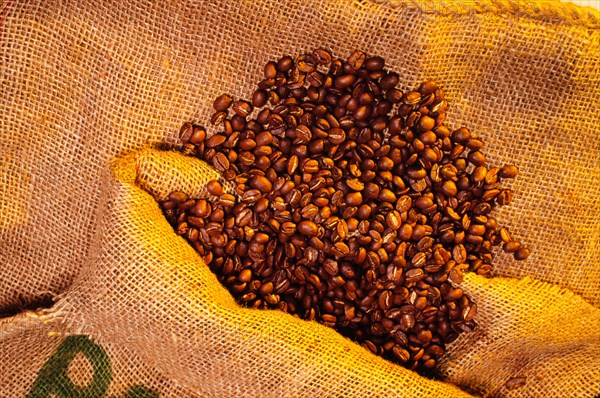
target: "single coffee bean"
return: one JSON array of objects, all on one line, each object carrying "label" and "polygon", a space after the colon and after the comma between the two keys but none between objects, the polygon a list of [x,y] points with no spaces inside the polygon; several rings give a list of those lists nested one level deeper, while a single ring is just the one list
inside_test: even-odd
[{"label": "single coffee bean", "polygon": [[404,349],[397,345],[395,345],[392,350],[394,355],[401,363],[405,363],[409,361],[411,357],[410,353],[405,349]]},{"label": "single coffee bean", "polygon": [[238,280],[241,282],[245,283],[250,282],[250,281],[252,277],[252,271],[249,269],[243,269],[238,276]]},{"label": "single coffee bean", "polygon": [[424,278],[425,274],[423,270],[419,268],[415,268],[406,272],[406,278],[407,282],[416,282]]},{"label": "single coffee bean", "polygon": [[512,240],[513,241],[506,242],[502,247],[505,252],[510,253],[516,253],[521,247],[521,246],[520,242]]},{"label": "single coffee bean", "polygon": [[394,230],[396,230],[400,228],[402,224],[402,221],[401,216],[399,212],[395,210],[393,210],[386,215],[386,223],[388,227]]},{"label": "single coffee bean", "polygon": [[396,201],[396,197],[394,193],[390,190],[386,188],[383,188],[379,193],[378,197],[381,201],[390,203],[394,203]]},{"label": "single coffee bean", "polygon": [[233,98],[230,96],[226,94],[222,94],[222,95],[216,98],[213,104],[213,108],[218,112],[222,112],[228,109],[229,107],[233,102]]},{"label": "single coffee bean", "polygon": [[219,199],[219,202],[222,206],[227,207],[232,207],[235,205],[236,201],[235,197],[233,195],[229,194],[222,194]]},{"label": "single coffee bean", "polygon": [[518,174],[518,169],[516,166],[512,165],[506,165],[499,170],[498,175],[503,178],[515,178]]},{"label": "single coffee bean", "polygon": [[511,241],[511,237],[510,233],[506,228],[502,227],[500,230],[500,234],[501,240],[505,243],[507,243]]},{"label": "single coffee bean", "polygon": [[348,64],[355,70],[359,70],[363,65],[366,59],[366,55],[363,51],[356,50],[349,56],[348,60]]},{"label": "single coffee bean", "polygon": [[328,133],[327,138],[330,143],[334,145],[338,145],[344,142],[346,138],[346,133],[341,128],[333,127]]},{"label": "single coffee bean", "polygon": [[419,121],[419,127],[421,131],[425,131],[425,132],[429,131],[433,129],[435,125],[435,120],[432,118],[427,116],[423,116]]},{"label": "single coffee bean", "polygon": [[370,71],[377,71],[383,69],[385,62],[383,58],[378,56],[374,56],[366,59],[364,65],[365,68]]},{"label": "single coffee bean", "polygon": [[264,71],[264,77],[267,79],[275,79],[277,75],[277,66],[274,61],[270,61],[265,64]]},{"label": "single coffee bean", "polygon": [[267,91],[262,89],[257,89],[254,93],[252,97],[252,104],[255,108],[259,108],[264,106],[266,103],[268,99],[268,95]]},{"label": "single coffee bean", "polygon": [[480,182],[484,180],[486,176],[487,172],[487,170],[485,166],[477,166],[473,172],[472,177],[474,182]]},{"label": "single coffee bean", "polygon": [[486,161],[486,159],[484,155],[479,151],[471,151],[467,157],[468,158],[469,162],[476,166],[484,166]]},{"label": "single coffee bean", "polygon": [[187,122],[189,123],[184,123],[180,129],[179,135],[180,139],[184,144],[188,142],[191,138],[193,134],[194,127],[191,123]]},{"label": "single coffee bean", "polygon": [[278,60],[277,65],[277,69],[281,72],[286,72],[290,70],[293,67],[294,63],[293,58],[289,56],[285,56]]},{"label": "single coffee bean", "polygon": [[258,176],[253,177],[250,181],[250,185],[251,187],[260,191],[264,193],[270,192],[272,189],[272,183],[266,177],[258,175]]},{"label": "single coffee bean", "polygon": [[333,252],[336,257],[343,257],[347,256],[350,252],[349,248],[345,243],[341,242],[337,242],[332,249]]},{"label": "single coffee bean", "polygon": [[175,192],[170,193],[168,197],[169,200],[176,203],[183,203],[187,201],[188,199],[188,195],[182,192],[178,191],[173,191]]},{"label": "single coffee bean", "polygon": [[326,65],[330,63],[332,59],[331,53],[328,50],[320,48],[313,51],[313,58],[317,64],[318,65]]},{"label": "single coffee bean", "polygon": [[219,181],[215,180],[212,180],[207,183],[207,188],[208,192],[212,195],[219,196],[223,193],[223,187]]},{"label": "single coffee bean", "polygon": [[360,192],[354,192],[347,194],[345,198],[346,203],[351,206],[358,206],[362,204],[363,200],[362,196]]},{"label": "single coffee bean", "polygon": [[318,227],[317,226],[314,222],[310,221],[302,221],[298,226],[298,231],[304,235],[309,236],[313,236],[317,235],[318,231]]},{"label": "single coffee bean", "polygon": [[467,142],[471,136],[471,134],[469,130],[463,127],[456,130],[452,133],[452,139],[454,142],[461,143]]},{"label": "single coffee bean", "polygon": [[475,316],[477,311],[477,305],[473,303],[469,305],[464,307],[462,311],[462,317],[464,321],[468,322],[472,320]]},{"label": "single coffee bean", "polygon": [[458,288],[454,289],[455,288],[451,288],[445,295],[445,299],[448,301],[453,301],[457,300],[463,296],[463,292],[462,289]]},{"label": "single coffee bean", "polygon": [[526,259],[528,258],[530,254],[530,250],[522,247],[515,252],[514,251],[514,256],[515,260],[521,261]]},{"label": "single coffee bean", "polygon": [[432,332],[428,330],[424,329],[423,329],[419,331],[417,335],[417,339],[420,340],[418,341],[424,344],[427,344],[432,340],[433,336]]},{"label": "single coffee bean", "polygon": [[219,146],[223,144],[226,141],[227,137],[223,135],[219,134],[215,134],[206,140],[206,147],[210,148],[214,148]]},{"label": "single coffee bean", "polygon": [[213,161],[212,161],[215,168],[222,173],[229,169],[230,163],[227,157],[223,153],[219,152],[214,156]]},{"label": "single coffee bean", "polygon": [[498,205],[504,206],[505,205],[509,205],[512,200],[513,195],[511,190],[507,189],[500,191],[496,197],[496,201]]},{"label": "single coffee bean", "polygon": [[238,115],[242,117],[246,117],[251,113],[253,108],[251,104],[249,102],[241,100],[237,100],[239,101],[234,101],[232,104],[232,110]]}]

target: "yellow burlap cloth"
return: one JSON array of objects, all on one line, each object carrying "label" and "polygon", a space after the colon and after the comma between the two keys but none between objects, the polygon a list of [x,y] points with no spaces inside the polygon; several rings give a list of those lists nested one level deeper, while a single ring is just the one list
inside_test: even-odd
[{"label": "yellow burlap cloth", "polygon": [[[92,396],[209,396],[456,397],[471,394],[489,396],[592,397],[600,392],[600,184],[598,107],[600,103],[600,16],[595,11],[552,2],[447,2],[430,4],[398,1],[184,2],[0,2],[0,110],[0,313],[7,316],[50,296],[58,301],[52,309],[24,313],[0,320],[0,397],[40,396],[43,382],[60,398],[76,385],[94,387]],[[477,330],[454,341],[439,368],[442,381],[432,381],[375,356],[330,329],[274,311],[259,311],[240,308],[192,249],[166,222],[156,202],[175,189],[201,197],[205,183],[217,174],[201,162],[173,152],[140,148],[173,143],[183,120],[208,121],[212,99],[222,91],[247,98],[265,62],[284,54],[298,54],[322,45],[345,57],[355,48],[385,56],[388,67],[399,72],[403,90],[428,77],[442,83],[450,103],[448,125],[468,127],[488,143],[485,152],[491,165],[515,163],[522,173],[511,186],[516,194],[512,205],[497,212],[497,218],[534,251],[528,261],[519,263],[499,253],[495,279],[467,276],[463,286],[479,306]],[[82,352],[68,362],[67,379],[48,371],[65,352]],[[505,384],[516,377],[525,378],[525,385],[510,391]]]}]

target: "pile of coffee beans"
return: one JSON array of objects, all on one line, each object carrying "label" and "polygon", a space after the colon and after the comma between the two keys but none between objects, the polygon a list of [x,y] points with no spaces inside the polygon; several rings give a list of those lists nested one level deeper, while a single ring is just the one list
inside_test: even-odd
[{"label": "pile of coffee beans", "polygon": [[432,369],[443,354],[447,343],[454,341],[461,332],[474,330],[477,307],[459,286],[466,271],[488,276],[492,271],[493,247],[500,245],[517,260],[525,260],[530,253],[489,215],[496,206],[509,205],[514,194],[500,183],[518,174],[516,166],[488,167],[482,142],[464,127],[453,131],[445,125],[447,103],[442,90],[432,81],[423,82],[416,90],[404,92],[398,88],[399,74],[385,69],[385,59],[356,50],[345,60],[333,57],[328,50],[320,49],[294,58],[287,56],[264,65],[264,76],[249,101],[223,94],[215,100],[211,122],[219,131],[209,136],[202,126],[185,123],[180,132],[184,152],[209,162],[222,174],[222,180],[208,183],[208,198],[188,198],[184,193],[174,192],[160,205],[178,234],[186,238],[240,303],[253,308],[276,308],[304,319],[315,320],[332,327],[376,353],[412,369]]}]

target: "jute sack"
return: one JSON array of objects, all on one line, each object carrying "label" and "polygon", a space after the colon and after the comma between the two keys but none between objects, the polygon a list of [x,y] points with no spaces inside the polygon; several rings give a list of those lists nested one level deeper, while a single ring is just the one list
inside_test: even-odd
[{"label": "jute sack", "polygon": [[572,290],[596,306],[600,305],[600,210],[599,128],[597,110],[600,97],[600,13],[552,1],[464,1],[301,1],[217,2],[87,1],[36,0],[3,2],[0,11],[0,41],[2,89],[0,93],[0,254],[8,261],[0,270],[0,309],[9,310],[62,292],[85,265],[103,210],[100,204],[100,175],[112,157],[151,143],[177,144],[177,130],[186,119],[208,124],[213,99],[224,91],[239,97],[249,97],[265,63],[284,54],[296,55],[323,45],[344,58],[356,48],[384,56],[389,67],[399,72],[403,91],[429,77],[443,84],[450,104],[448,123],[452,127],[466,126],[486,140],[489,164],[516,163],[522,172],[512,187],[516,193],[513,205],[499,212],[497,217],[534,250],[528,262],[516,263],[507,255],[496,258],[497,274],[520,278],[528,275]]},{"label": "jute sack", "polygon": [[[514,376],[528,376],[526,386],[512,392],[516,395],[590,396],[598,392],[598,312],[600,277],[598,254],[600,181],[598,122],[594,112],[600,98],[599,14],[557,3],[484,2],[480,4],[438,3],[433,7],[417,2],[352,2],[168,3],[3,3],[0,42],[2,53],[0,212],[0,250],[7,263],[1,269],[0,306],[4,312],[68,290],[54,311],[64,313],[69,327],[140,356],[143,367],[129,366],[132,374],[146,366],[203,395],[301,395],[316,391],[331,395],[436,395],[457,396],[452,387],[435,383],[373,357],[328,329],[279,314],[240,310],[188,246],[171,232],[154,202],[171,189],[200,190],[208,172],[178,187],[179,175],[198,170],[186,160],[174,175],[159,166],[168,163],[173,154],[156,155],[137,171],[126,163],[114,165],[115,176],[102,178],[110,158],[151,143],[176,144],[175,134],[183,120],[207,121],[212,98],[223,91],[247,97],[263,63],[281,54],[296,54],[323,44],[342,56],[357,48],[384,55],[390,68],[399,71],[404,90],[427,77],[442,82],[451,103],[449,124],[468,126],[488,143],[486,154],[491,164],[516,163],[522,172],[512,188],[519,193],[513,205],[497,215],[535,250],[528,262],[517,264],[500,255],[496,263],[500,277],[531,277],[557,286],[524,280],[467,278],[466,286],[480,306],[479,330],[456,341],[440,369],[447,380],[480,394],[509,394],[502,385]],[[154,183],[144,185],[143,170],[163,170]],[[1,349],[10,356],[20,345],[3,341]],[[3,368],[15,369],[15,359],[3,362]],[[14,384],[3,382],[1,391],[12,391]]]},{"label": "jute sack", "polygon": [[[276,311],[261,311],[239,307],[189,245],[172,231],[156,202],[175,189],[201,198],[205,193],[204,184],[217,174],[202,162],[171,152],[142,150],[113,164],[113,176],[108,176],[101,192],[106,201],[98,245],[90,252],[90,263],[52,309],[5,321],[0,330],[0,354],[6,375],[0,384],[7,397],[21,396],[24,390],[36,392],[46,385],[48,394],[56,390],[59,397],[67,397],[74,385],[107,386],[123,394],[133,386],[166,396],[229,396],[424,397],[468,397],[451,383],[483,396],[593,396],[600,388],[600,311],[572,293],[540,282],[502,278],[487,279],[470,274],[463,287],[480,304],[479,328],[451,345],[440,370],[446,384],[430,380],[379,358],[325,326],[300,320]],[[72,357],[64,358],[65,345],[73,352],[97,345],[87,361],[96,367],[92,377],[84,359],[67,366]],[[511,392],[504,383],[517,377],[525,378],[527,384]],[[67,381],[60,371],[46,374],[53,367],[72,369]],[[106,362],[112,363],[114,375],[110,384]],[[62,356],[62,367],[55,363]]]},{"label": "jute sack", "polygon": [[184,388],[143,363],[136,355],[126,349],[79,334],[74,328],[70,330],[65,327],[60,314],[43,311],[29,311],[0,321],[0,361],[3,365],[0,374],[0,397],[26,397],[30,398],[53,397],[102,397],[135,398],[180,397],[197,397],[198,395]]}]

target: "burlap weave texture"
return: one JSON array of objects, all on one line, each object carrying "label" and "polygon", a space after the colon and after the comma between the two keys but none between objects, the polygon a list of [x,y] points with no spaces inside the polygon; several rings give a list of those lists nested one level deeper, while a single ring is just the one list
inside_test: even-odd
[{"label": "burlap weave texture", "polygon": [[[600,102],[600,18],[596,12],[553,2],[440,2],[430,3],[392,1],[298,1],[284,2],[269,1],[170,2],[12,1],[0,4],[0,110],[0,257],[5,261],[0,270],[0,313],[65,291],[80,274],[73,292],[90,285],[100,290],[82,292],[92,303],[106,295],[106,285],[97,281],[118,271],[120,264],[136,264],[138,251],[125,252],[119,261],[110,256],[98,259],[98,248],[118,225],[106,220],[113,187],[103,187],[110,159],[145,146],[160,143],[175,144],[180,123],[189,119],[207,123],[213,98],[222,92],[248,97],[264,62],[284,54],[298,54],[321,45],[344,57],[356,48],[385,56],[388,66],[400,73],[402,90],[428,77],[442,83],[450,103],[448,123],[452,126],[466,125],[487,142],[486,153],[491,164],[517,163],[522,173],[512,185],[516,193],[513,205],[498,212],[498,218],[534,250],[526,263],[515,263],[510,257],[499,255],[496,262],[499,276],[521,278],[526,276],[571,290],[595,307],[600,306],[600,187],[598,106]],[[473,365],[478,359],[466,355],[471,365],[449,361],[444,371],[452,381],[489,393],[497,391],[501,377],[508,377],[508,367],[488,367],[483,379],[469,379],[464,375],[483,371]],[[185,171],[164,182],[164,191],[156,189],[156,169],[168,176],[169,154],[145,156],[137,182],[158,198],[165,190],[187,185]],[[174,323],[182,313],[178,306],[148,307],[164,312],[138,312],[123,287],[109,296],[119,300],[123,319],[139,320],[152,315],[156,326],[164,322],[166,313]],[[161,230],[146,229],[143,239],[156,255],[191,260],[191,249],[159,243],[170,231],[165,227]],[[156,292],[179,295],[172,305],[197,306],[199,302],[161,284],[150,286],[143,300],[155,303]],[[577,338],[584,353],[598,344],[598,334],[591,326],[596,318],[590,315]],[[84,314],[91,331],[109,329],[109,314]],[[543,304],[560,293],[547,285],[538,285]],[[168,347],[152,361],[171,363],[173,351]],[[598,374],[589,373],[584,392],[598,385]],[[530,383],[532,396],[540,393],[543,382]],[[572,308],[595,313],[579,300]],[[519,284],[501,294],[519,296]],[[187,186],[201,194],[201,180]],[[125,214],[134,219],[147,216],[130,211]],[[561,295],[560,303],[569,303],[574,299]],[[492,322],[497,319],[484,312],[482,318]],[[168,267],[182,265],[182,260],[173,260]],[[116,170],[117,182],[126,179]],[[119,236],[127,243],[127,230]],[[456,351],[464,348],[460,339]],[[555,388],[565,381],[559,377]]]}]

